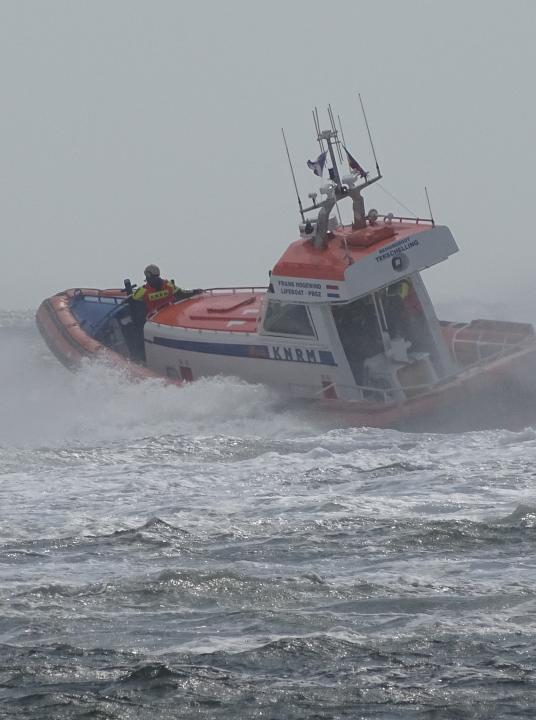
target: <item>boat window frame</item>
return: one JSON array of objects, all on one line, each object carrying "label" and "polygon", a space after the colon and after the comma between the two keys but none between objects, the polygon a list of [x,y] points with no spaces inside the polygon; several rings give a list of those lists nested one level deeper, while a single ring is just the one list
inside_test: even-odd
[{"label": "boat window frame", "polygon": [[[262,319],[261,332],[262,335],[278,337],[286,337],[302,339],[310,339],[318,340],[318,334],[309,308],[308,303],[287,301],[276,298],[268,298]],[[266,329],[265,325],[270,306],[272,304],[276,304],[281,305],[290,305],[302,307],[305,309],[306,316],[311,332],[307,334],[299,333],[284,332],[280,330]]]}]

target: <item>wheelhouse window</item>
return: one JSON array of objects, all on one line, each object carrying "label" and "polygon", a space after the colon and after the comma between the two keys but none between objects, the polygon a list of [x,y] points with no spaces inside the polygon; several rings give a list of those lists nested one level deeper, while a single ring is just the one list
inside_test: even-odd
[{"label": "wheelhouse window", "polygon": [[306,305],[294,303],[288,303],[272,300],[268,302],[264,322],[264,332],[288,335],[296,335],[314,337],[314,331]]}]

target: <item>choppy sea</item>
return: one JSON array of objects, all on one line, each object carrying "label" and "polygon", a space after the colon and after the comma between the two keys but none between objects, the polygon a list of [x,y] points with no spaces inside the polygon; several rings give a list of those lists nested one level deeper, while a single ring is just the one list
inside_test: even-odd
[{"label": "choppy sea", "polygon": [[58,719],[262,718],[267,719],[405,719],[534,718],[536,714],[536,428],[451,434],[414,434],[366,428],[327,428],[314,417],[285,403],[269,389],[229,379],[199,381],[181,389],[154,382],[129,383],[108,367],[89,364],[75,375],[62,368],[43,345],[29,314],[0,314],[0,717]]}]

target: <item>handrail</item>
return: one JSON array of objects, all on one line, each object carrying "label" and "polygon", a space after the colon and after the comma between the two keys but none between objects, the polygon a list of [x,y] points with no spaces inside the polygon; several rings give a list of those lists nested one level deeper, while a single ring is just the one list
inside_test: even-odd
[{"label": "handrail", "polygon": [[408,217],[400,216],[396,216],[391,213],[387,214],[378,214],[377,218],[382,218],[385,224],[390,224],[395,221],[398,221],[399,223],[406,222],[411,222],[417,225],[421,223],[425,223],[434,226],[434,222],[431,218]]},{"label": "handrail", "polygon": [[[116,292],[116,289],[91,288],[85,287],[83,288],[72,288],[73,297],[91,297],[100,299],[103,298],[113,299],[115,301],[120,301],[125,298],[118,296],[121,292],[126,298],[128,295],[124,289],[117,289],[117,295],[111,295],[106,293]],[[66,291],[62,291],[56,294],[59,296],[70,293],[71,289]],[[90,295],[87,293],[96,293]]]},{"label": "handrail", "polygon": [[[413,385],[401,385],[397,387],[384,388],[360,385],[345,385],[335,382],[318,390],[315,395],[320,397],[327,389],[336,388],[346,388],[360,391],[363,400],[371,400],[379,405],[394,405],[403,404],[408,398],[398,400],[391,397],[393,393],[399,391],[403,393],[419,393],[421,396],[457,379],[468,371],[475,370],[479,367],[506,357],[514,351],[525,349],[531,346],[525,340],[518,343],[503,347],[493,355],[483,357],[467,366],[460,367],[459,371],[432,382]],[[373,396],[368,398],[364,395]]]},{"label": "handrail", "polygon": [[232,292],[233,294],[237,292],[248,291],[253,293],[256,292],[266,292],[268,288],[267,286],[259,286],[251,285],[249,286],[221,287],[207,288],[203,289],[203,292],[207,293],[228,292]]},{"label": "handrail", "polygon": [[[457,329],[449,343],[452,353],[459,363],[457,345],[463,345],[475,347],[478,358],[475,362],[461,367],[465,369],[477,364],[482,361],[488,361],[495,358],[527,345],[527,342],[531,336],[527,334],[522,339],[517,342],[508,342],[509,333],[504,333],[502,340],[485,339],[485,335],[488,331],[483,329],[477,332],[476,337],[466,338],[458,337],[459,334],[471,326],[469,323]],[[484,347],[497,347],[499,348],[495,353],[483,355],[481,349]]]}]

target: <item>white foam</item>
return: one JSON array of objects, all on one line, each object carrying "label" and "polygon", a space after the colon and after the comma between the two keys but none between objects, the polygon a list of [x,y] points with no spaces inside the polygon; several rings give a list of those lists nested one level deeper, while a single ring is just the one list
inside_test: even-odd
[{"label": "white foam", "polygon": [[71,373],[61,367],[38,343],[30,344],[25,338],[14,342],[0,352],[0,388],[2,399],[2,412],[0,418],[0,446],[14,445],[28,447],[80,444],[84,446],[126,439],[167,434],[224,434],[242,433],[273,437],[293,435],[307,423],[281,405],[281,400],[276,393],[262,385],[252,385],[233,378],[204,379],[182,387],[173,386],[159,380],[129,381],[120,370],[100,362],[85,362],[79,372]]}]

